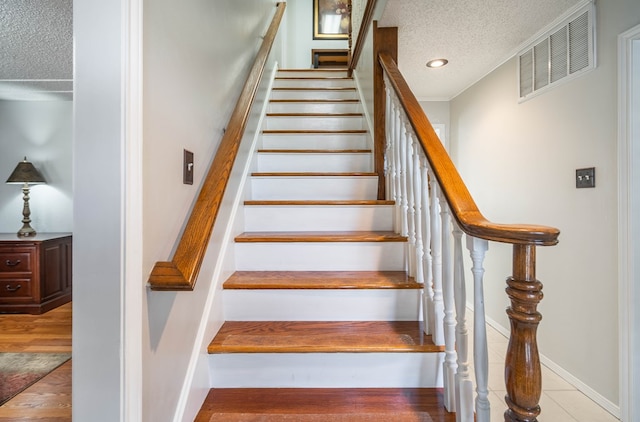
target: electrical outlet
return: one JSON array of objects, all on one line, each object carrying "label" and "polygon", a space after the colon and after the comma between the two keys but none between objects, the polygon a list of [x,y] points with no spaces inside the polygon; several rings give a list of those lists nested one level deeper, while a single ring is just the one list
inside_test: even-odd
[{"label": "electrical outlet", "polygon": [[193,152],[188,151],[184,149],[183,160],[183,184],[187,184],[191,185],[193,184],[194,162],[194,156]]},{"label": "electrical outlet", "polygon": [[576,188],[591,188],[595,187],[595,167],[588,168],[576,169]]}]

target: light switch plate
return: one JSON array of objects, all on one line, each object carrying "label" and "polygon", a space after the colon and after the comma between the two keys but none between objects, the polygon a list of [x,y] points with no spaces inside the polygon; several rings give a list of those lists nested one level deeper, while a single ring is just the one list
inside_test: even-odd
[{"label": "light switch plate", "polygon": [[183,160],[183,184],[187,184],[191,185],[193,184],[194,162],[194,156],[193,152],[188,151],[184,149]]},{"label": "light switch plate", "polygon": [[595,167],[576,169],[576,188],[591,188],[595,187]]}]

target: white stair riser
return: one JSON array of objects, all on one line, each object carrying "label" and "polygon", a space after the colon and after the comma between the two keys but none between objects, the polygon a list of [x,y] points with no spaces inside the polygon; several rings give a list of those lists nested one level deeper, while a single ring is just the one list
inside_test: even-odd
[{"label": "white stair riser", "polygon": [[258,153],[257,171],[262,172],[372,172],[372,158],[370,153],[272,153]]},{"label": "white stair riser", "polygon": [[305,78],[305,80],[299,79],[277,79],[280,78],[288,78],[285,76],[278,76],[274,82],[274,87],[289,87],[312,88],[341,87],[354,87],[355,83],[353,79],[341,79],[337,77],[329,77],[326,79]]},{"label": "white stair riser", "polygon": [[339,70],[341,71],[332,70],[328,70],[281,70],[277,72],[277,77],[294,77],[307,78],[330,77],[347,77],[347,71]]},{"label": "white stair riser", "polygon": [[213,388],[333,388],[431,388],[442,387],[442,373],[443,353],[329,353],[325,354],[315,353],[252,353],[250,354],[218,354],[210,355],[210,376]]},{"label": "white stair riser", "polygon": [[404,271],[405,242],[296,242],[288,243],[282,242],[246,243],[242,242],[235,245],[236,257],[236,268],[240,271],[379,271],[385,270],[392,271]]},{"label": "white stair riser", "polygon": [[252,199],[261,200],[277,199],[304,200],[374,200],[377,196],[377,177],[373,176],[347,177],[324,177],[320,176],[306,177],[263,177],[252,177],[251,181],[252,193]]},{"label": "white stair riser", "polygon": [[271,113],[358,113],[362,112],[360,103],[320,102],[271,102],[268,107],[268,112]]},{"label": "white stair riser", "polygon": [[224,290],[224,298],[225,320],[230,321],[415,321],[420,320],[420,306],[421,290],[413,289],[397,289],[307,290],[303,289],[285,290],[281,289],[267,290],[243,290]]},{"label": "white stair riser", "polygon": [[273,89],[271,95],[271,99],[329,99],[333,100],[348,99],[357,99],[357,95],[355,90],[285,90]]},{"label": "white stair riser", "polygon": [[262,129],[269,130],[364,130],[364,120],[362,116],[338,116],[334,117],[322,116],[306,116],[300,117],[286,116],[282,117],[272,116],[267,116]]},{"label": "white stair riser", "polygon": [[302,133],[298,134],[262,134],[262,149],[369,149],[367,134],[309,134]]},{"label": "white stair riser", "polygon": [[300,206],[289,205],[283,206],[268,205],[268,206],[251,205],[244,207],[245,223],[245,231],[320,231],[324,230],[335,231],[369,231],[374,230],[389,231],[393,230],[393,219],[394,207],[390,205],[378,206],[314,205]]}]

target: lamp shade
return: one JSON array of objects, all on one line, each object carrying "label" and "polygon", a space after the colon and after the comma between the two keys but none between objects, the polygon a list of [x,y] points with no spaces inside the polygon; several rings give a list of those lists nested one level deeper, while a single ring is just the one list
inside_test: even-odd
[{"label": "lamp shade", "polygon": [[18,164],[12,173],[7,180],[6,183],[13,184],[20,184],[24,183],[33,184],[39,184],[46,183],[45,179],[38,170],[34,167],[32,163],[27,161],[26,156],[23,161],[18,163]]}]

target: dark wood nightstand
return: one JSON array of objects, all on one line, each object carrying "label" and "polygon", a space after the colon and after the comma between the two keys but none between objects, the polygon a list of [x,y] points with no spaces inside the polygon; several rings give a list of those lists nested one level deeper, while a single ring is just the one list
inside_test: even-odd
[{"label": "dark wood nightstand", "polygon": [[72,235],[68,233],[44,233],[28,238],[20,238],[15,234],[0,233],[0,313],[21,313],[40,314],[70,301],[72,296]]}]

